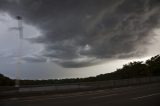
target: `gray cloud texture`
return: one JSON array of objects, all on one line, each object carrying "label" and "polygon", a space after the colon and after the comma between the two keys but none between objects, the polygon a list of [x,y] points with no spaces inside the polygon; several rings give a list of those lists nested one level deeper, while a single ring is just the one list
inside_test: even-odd
[{"label": "gray cloud texture", "polygon": [[[145,52],[145,48],[150,42],[153,37],[152,30],[159,27],[160,19],[160,0],[0,0],[0,12],[8,12],[12,16],[20,15],[24,17],[24,21],[28,24],[30,24],[36,27],[41,31],[42,35],[36,38],[29,39],[32,42],[45,44],[45,49],[42,54],[42,56],[65,67],[80,67],[92,65],[97,64],[102,61],[109,59],[116,58],[126,58],[134,56],[139,56]],[[33,60],[30,57],[29,60]]]},{"label": "gray cloud texture", "polygon": [[37,63],[42,62],[46,62],[48,60],[46,58],[39,56],[33,55],[35,56],[28,56],[21,58],[26,62],[30,63],[37,62],[35,63],[39,62]]}]

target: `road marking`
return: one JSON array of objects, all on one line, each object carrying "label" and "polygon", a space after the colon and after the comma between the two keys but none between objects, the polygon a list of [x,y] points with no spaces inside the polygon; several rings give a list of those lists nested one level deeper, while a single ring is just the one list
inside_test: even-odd
[{"label": "road marking", "polygon": [[153,94],[147,95],[139,97],[133,98],[130,99],[136,100],[145,98],[157,95],[159,95],[160,93],[155,93]]},{"label": "road marking", "polygon": [[108,97],[116,95],[119,95],[117,94],[113,94],[109,95],[105,95],[101,96],[92,97],[89,99],[95,99]]},{"label": "road marking", "polygon": [[80,97],[84,96],[88,96],[92,95],[96,97],[92,97],[91,99],[94,99],[107,97],[115,95],[118,95],[116,94],[112,94],[100,96],[95,96],[98,94],[102,94],[100,93],[95,93],[93,94],[83,94],[77,95],[73,95],[63,96],[65,95],[55,97],[51,97],[43,98],[45,97],[41,98],[31,98],[33,99],[29,98],[25,100],[23,99],[21,99],[21,102],[27,102],[38,101],[49,100],[58,99],[69,98]]},{"label": "road marking", "polygon": [[19,100],[19,98],[10,98],[10,100]]},{"label": "road marking", "polygon": [[[104,96],[104,97],[109,96],[107,95],[111,96],[116,94],[110,94],[113,92],[110,92],[112,91],[104,92],[108,90],[99,90],[101,91],[92,92],[94,91],[90,91],[87,93],[82,92],[84,93],[79,93],[67,95],[60,94],[62,95],[47,96],[42,96],[28,97],[22,99],[18,98],[22,101],[25,102],[37,101],[48,100],[56,99],[71,98],[77,97],[88,96],[92,96],[90,95],[96,96],[103,93],[105,92],[106,93],[104,94],[109,94]],[[8,100],[13,100],[14,101],[15,100],[16,102],[16,99],[10,99]],[[102,97],[101,95],[100,97]]]},{"label": "road marking", "polygon": [[[26,101],[30,102],[28,101],[35,101],[48,100],[58,99],[69,98],[80,97],[89,95],[88,96],[92,95],[93,94],[88,95],[90,94],[86,94],[82,95],[76,95],[64,96],[54,97],[44,98],[34,99],[22,100],[26,102]],[[116,94],[112,94],[110,95],[106,95],[94,97],[90,98],[93,99],[100,98],[107,97],[115,95],[118,95]]]}]

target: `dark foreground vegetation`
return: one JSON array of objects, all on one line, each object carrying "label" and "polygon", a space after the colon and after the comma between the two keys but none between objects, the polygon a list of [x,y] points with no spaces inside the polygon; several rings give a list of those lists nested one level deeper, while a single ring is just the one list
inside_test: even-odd
[{"label": "dark foreground vegetation", "polygon": [[9,86],[14,85],[14,80],[13,80],[9,78],[4,76],[5,75],[0,74],[0,86]]},{"label": "dark foreground vegetation", "polygon": [[[155,76],[160,76],[160,55],[156,55],[158,56],[153,57],[145,62],[140,61],[136,62],[131,62],[127,64],[126,64],[122,67],[124,68],[118,69],[114,72],[109,73],[105,74],[98,75],[94,77],[83,78],[79,78],[63,79],[58,79],[40,80],[21,80],[21,85],[39,85],[58,84],[71,83],[88,82],[96,81],[113,80],[123,79],[132,78],[148,77]],[[14,85],[14,80],[11,79],[0,74],[0,86],[13,85]]]}]

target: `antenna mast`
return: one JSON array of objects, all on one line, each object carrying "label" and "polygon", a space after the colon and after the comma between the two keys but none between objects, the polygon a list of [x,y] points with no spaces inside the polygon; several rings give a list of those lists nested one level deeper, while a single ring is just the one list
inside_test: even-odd
[{"label": "antenna mast", "polygon": [[17,22],[18,20],[18,24],[19,38],[19,44],[18,53],[17,66],[16,74],[15,87],[20,87],[20,71],[21,67],[20,69],[21,62],[22,52],[23,38],[23,31],[22,18],[21,16],[16,16]]}]

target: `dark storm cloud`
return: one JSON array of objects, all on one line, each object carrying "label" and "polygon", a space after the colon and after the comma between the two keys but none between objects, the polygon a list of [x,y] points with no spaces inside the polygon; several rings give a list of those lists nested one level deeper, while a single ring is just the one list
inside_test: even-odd
[{"label": "dark storm cloud", "polygon": [[95,62],[96,64],[101,60],[115,58],[125,58],[134,56],[138,56],[145,52],[145,49],[144,49],[153,37],[152,30],[155,28],[159,27],[160,11],[160,0],[7,0],[1,0],[0,7],[0,11],[4,11],[8,12],[11,16],[19,15],[23,16],[25,22],[34,26],[41,30],[42,36],[35,38],[31,39],[32,42],[41,43],[45,44],[45,49],[43,52],[43,56],[53,61],[65,67],[79,67],[93,65]]}]

